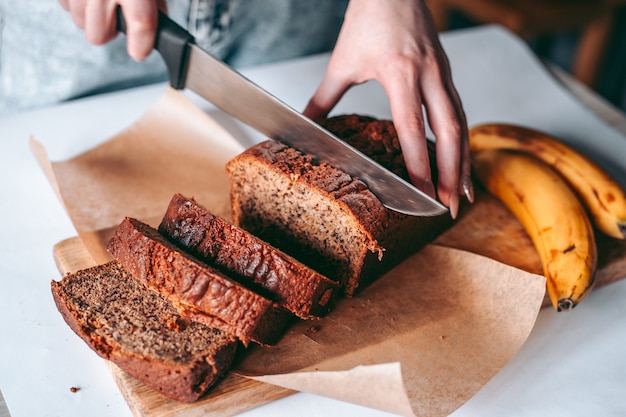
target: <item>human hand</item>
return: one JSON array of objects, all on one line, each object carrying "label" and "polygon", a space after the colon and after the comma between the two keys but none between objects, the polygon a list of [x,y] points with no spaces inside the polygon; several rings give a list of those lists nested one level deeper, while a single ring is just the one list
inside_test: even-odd
[{"label": "human hand", "polygon": [[116,9],[118,5],[122,8],[127,27],[127,47],[129,55],[135,60],[140,61],[146,58],[153,51],[159,9],[166,11],[166,5],[165,0],[58,0],[61,6],[71,14],[75,24],[85,31],[85,35],[88,42],[95,45],[99,45],[109,42],[117,36],[116,22]]},{"label": "human hand", "polygon": [[436,196],[430,170],[425,132],[424,107],[430,127],[436,137],[439,199],[448,206],[453,218],[457,217],[460,193],[473,202],[473,189],[471,180],[467,125],[461,101],[453,84],[448,60],[439,41],[432,17],[423,0],[350,0],[344,23],[323,80],[304,111],[305,116],[314,119],[327,115],[348,89],[354,85],[376,79],[383,87],[389,99],[391,111],[411,181],[417,187],[431,196]]}]

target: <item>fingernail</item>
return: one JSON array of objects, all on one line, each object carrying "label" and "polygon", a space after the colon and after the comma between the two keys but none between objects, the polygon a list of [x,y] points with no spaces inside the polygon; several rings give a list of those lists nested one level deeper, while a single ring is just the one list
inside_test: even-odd
[{"label": "fingernail", "polygon": [[474,202],[474,190],[473,183],[470,176],[464,176],[462,182],[462,186],[463,192],[469,202],[472,203]]},{"label": "fingernail", "polygon": [[423,183],[423,191],[428,195],[434,198],[436,198],[436,194],[434,186],[431,179],[425,179]]},{"label": "fingernail", "polygon": [[459,205],[459,194],[455,191],[450,194],[449,201],[449,208],[452,219],[456,219],[457,215],[458,215]]}]

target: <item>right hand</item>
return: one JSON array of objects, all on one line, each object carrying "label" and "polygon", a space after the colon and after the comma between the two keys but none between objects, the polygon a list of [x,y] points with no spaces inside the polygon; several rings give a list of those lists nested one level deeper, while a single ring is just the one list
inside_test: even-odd
[{"label": "right hand", "polygon": [[116,6],[121,6],[127,24],[127,47],[129,55],[138,62],[144,59],[153,51],[159,9],[166,11],[166,5],[165,0],[58,0],[60,4],[66,11],[70,12],[74,22],[78,27],[84,30],[87,41],[92,44],[99,45],[106,43],[114,39],[118,33],[116,26]]}]

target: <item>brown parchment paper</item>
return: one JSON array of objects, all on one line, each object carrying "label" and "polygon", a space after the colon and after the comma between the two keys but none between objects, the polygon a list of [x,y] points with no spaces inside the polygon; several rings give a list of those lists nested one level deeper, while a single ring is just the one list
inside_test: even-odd
[{"label": "brown parchment paper", "polygon": [[64,206],[79,235],[94,259],[100,264],[111,258],[104,248],[114,228],[126,216],[135,217],[154,226],[159,223],[172,196],[176,192],[195,197],[213,210],[215,214],[230,218],[228,181],[223,163],[244,149],[229,133],[182,95],[169,88],[159,101],[138,121],[120,134],[99,146],[68,161],[51,163],[48,159],[45,150],[35,139],[31,138],[31,148]]},{"label": "brown parchment paper", "polygon": [[[289,376],[263,376],[261,380],[299,390],[305,390],[382,409],[403,415],[446,416],[476,392],[511,359],[524,342],[532,327],[545,290],[545,278],[524,273],[519,270],[467,252],[434,245],[430,245],[351,299],[342,300],[328,317],[316,323],[300,322],[273,348],[254,348],[237,369],[248,374],[278,374],[300,370],[312,371],[293,379]],[[406,397],[401,400],[401,382],[405,387]],[[377,366],[368,370],[367,365]],[[344,370],[341,374],[331,371]]]},{"label": "brown parchment paper", "polygon": [[[319,394],[407,416],[446,416],[464,403],[485,384],[515,355],[530,333],[545,295],[545,278],[467,251],[436,245],[429,245],[353,298],[340,300],[330,314],[322,320],[295,322],[275,347],[251,347],[235,366],[233,372],[292,389]],[[224,167],[227,161],[242,150],[241,145],[216,123],[177,92],[169,89],[139,121],[117,136],[97,147],[68,161],[50,162],[42,146],[35,139],[31,140],[31,148],[60,198],[85,245],[98,263],[110,259],[104,247],[114,229],[124,216],[133,216],[156,226],[175,191],[193,197],[215,213],[229,219],[229,186]]]}]

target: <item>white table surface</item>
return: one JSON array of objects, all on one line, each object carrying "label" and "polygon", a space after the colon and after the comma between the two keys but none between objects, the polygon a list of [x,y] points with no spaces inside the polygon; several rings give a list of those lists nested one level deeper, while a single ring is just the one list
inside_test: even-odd
[{"label": "white table surface", "polygon": [[[68,158],[90,148],[132,124],[167,88],[161,84],[76,101],[40,110],[0,118],[0,218],[4,219],[1,227],[0,250],[0,388],[12,417],[49,416],[131,416],[130,412],[103,362],[65,324],[55,307],[50,292],[49,280],[60,278],[52,256],[53,244],[75,235],[75,230],[28,148],[28,138],[33,135],[44,144],[52,161]],[[454,413],[453,417],[489,416],[626,416],[626,280],[595,291],[575,311],[558,314],[550,309],[543,309],[528,340],[517,356],[467,403]],[[496,27],[444,34],[443,41],[452,63],[454,77],[463,100],[470,124],[494,120],[524,123],[558,134],[600,162],[626,186],[626,138],[593,114],[550,77],[521,44]],[[302,109],[322,77],[328,57],[324,55],[243,71],[247,76],[297,109]],[[304,393],[300,393],[241,414],[245,416],[386,416],[390,414]],[[336,109],[336,113],[355,112],[390,117],[386,98],[377,84],[370,83],[352,90]],[[261,138],[192,95],[192,99],[241,138],[246,145]],[[73,386],[81,388],[77,393],[69,392]]]}]

